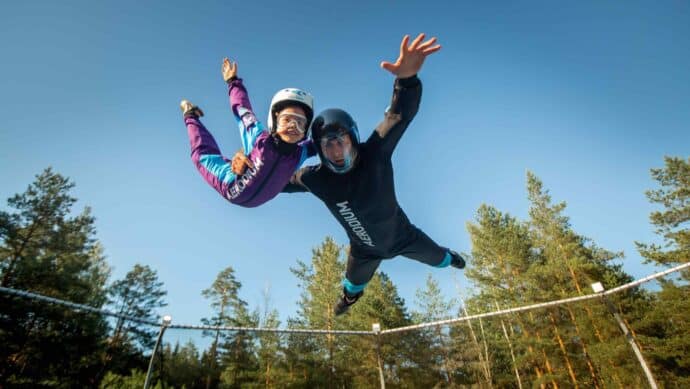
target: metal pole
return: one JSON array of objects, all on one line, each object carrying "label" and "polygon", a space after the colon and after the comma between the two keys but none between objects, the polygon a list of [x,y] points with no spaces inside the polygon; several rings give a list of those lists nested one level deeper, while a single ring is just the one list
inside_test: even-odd
[{"label": "metal pole", "polygon": [[166,328],[171,324],[171,316],[164,316],[162,322],[160,330],[154,347],[152,353],[144,385],[144,389],[148,389],[150,384],[153,367],[155,356],[158,349],[164,333]]},{"label": "metal pole", "polygon": [[[512,343],[510,339],[505,325],[503,319],[500,320],[505,339],[507,340],[512,361],[514,369],[518,384],[518,388],[520,389],[524,388],[522,386],[521,379],[517,365]],[[501,309],[498,302],[499,301],[495,301],[495,305],[499,311]]]},{"label": "metal pole", "polygon": [[[613,315],[617,322],[627,341],[632,348],[645,374],[649,384],[652,389],[658,389],[657,385],[651,371],[648,366],[640,350],[632,336],[630,331],[618,313],[613,303],[609,300],[607,296],[602,294],[602,299],[610,313]],[[604,286],[598,282],[591,285],[594,292],[599,293],[604,292]]]},{"label": "metal pole", "polygon": [[377,362],[379,374],[380,382],[380,388],[385,389],[385,382],[384,378],[383,365],[381,357],[380,348],[380,337],[381,329],[379,323],[372,323],[372,330],[375,334],[376,338],[376,346]]}]

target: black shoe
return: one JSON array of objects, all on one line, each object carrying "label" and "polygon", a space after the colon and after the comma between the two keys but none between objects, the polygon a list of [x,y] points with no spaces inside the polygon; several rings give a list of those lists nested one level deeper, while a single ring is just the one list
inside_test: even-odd
[{"label": "black shoe", "polygon": [[338,302],[334,308],[334,312],[336,316],[343,314],[348,310],[350,306],[354,304],[363,294],[363,290],[356,294],[352,295],[348,294],[344,288],[343,294]]},{"label": "black shoe", "polygon": [[464,259],[463,259],[461,255],[454,251],[450,250],[449,251],[451,255],[451,261],[450,266],[454,267],[458,269],[462,269],[464,268],[466,264]]}]

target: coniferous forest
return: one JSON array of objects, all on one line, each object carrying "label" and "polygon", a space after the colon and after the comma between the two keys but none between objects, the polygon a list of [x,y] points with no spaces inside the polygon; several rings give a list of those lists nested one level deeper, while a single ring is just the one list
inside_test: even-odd
[{"label": "coniferous forest", "polygon": [[[194,344],[163,344],[154,364],[151,388],[379,388],[381,370],[386,387],[393,388],[627,388],[648,387],[646,375],[610,309],[624,322],[660,388],[690,388],[690,272],[686,269],[645,285],[611,295],[608,302],[596,299],[439,326],[373,336],[235,331],[205,331],[211,345],[205,350]],[[327,237],[321,242],[304,242],[313,247],[311,262],[295,261],[292,270],[302,292],[296,314],[283,323],[277,310],[251,306],[242,299],[242,275],[227,266],[202,293],[211,313],[200,322],[209,326],[219,326],[370,331],[373,322],[387,329],[591,294],[590,284],[599,281],[607,290],[634,280],[622,267],[623,253],[602,246],[572,228],[564,199],[552,199],[546,184],[531,172],[526,175],[526,195],[529,201],[528,217],[523,220],[489,204],[481,205],[466,226],[472,244],[465,274],[472,284],[469,297],[443,295],[435,278],[421,279],[413,306],[400,298],[395,283],[383,272],[378,272],[363,298],[343,317],[334,318],[331,306],[340,294],[348,248]],[[37,175],[24,192],[10,197],[0,212],[0,287],[30,292],[156,322],[167,303],[165,287],[154,269],[144,263],[135,265],[122,279],[113,279],[94,226],[96,217],[89,208],[75,209],[74,181],[49,168]],[[0,388],[142,388],[159,327],[80,311],[0,292]],[[657,242],[634,242],[642,259],[663,269],[688,262],[690,254],[690,159],[666,157],[660,167],[651,168],[651,186],[645,194],[656,210],[649,215],[650,229],[657,233]]]}]

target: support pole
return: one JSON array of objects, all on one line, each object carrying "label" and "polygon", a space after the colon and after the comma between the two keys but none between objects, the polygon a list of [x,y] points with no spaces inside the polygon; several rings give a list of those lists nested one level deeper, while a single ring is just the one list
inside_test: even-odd
[{"label": "support pole", "polygon": [[[505,339],[508,343],[510,353],[518,385],[518,389],[523,389],[521,379],[514,352],[511,340],[510,339],[505,325],[503,319],[500,320]],[[495,305],[499,311],[501,309],[499,305],[498,301],[495,301]]]},{"label": "support pole", "polygon": [[380,382],[380,388],[385,389],[385,383],[384,376],[383,365],[381,357],[380,346],[381,341],[380,339],[381,329],[379,323],[372,323],[372,330],[376,337],[376,346],[377,362],[379,374]]},{"label": "support pole", "polygon": [[156,353],[159,347],[164,333],[167,327],[171,324],[171,320],[172,320],[171,316],[164,316],[162,322],[160,330],[151,356],[145,381],[144,385],[144,389],[148,389],[150,384],[153,366]]},{"label": "support pole", "polygon": [[645,374],[649,384],[652,389],[658,389],[657,385],[651,371],[648,366],[640,350],[632,336],[630,331],[618,313],[615,307],[608,297],[603,293],[604,289],[603,285],[599,282],[598,282],[591,285],[592,289],[597,293],[602,293],[601,298],[609,311],[615,318],[628,343],[630,344]]}]

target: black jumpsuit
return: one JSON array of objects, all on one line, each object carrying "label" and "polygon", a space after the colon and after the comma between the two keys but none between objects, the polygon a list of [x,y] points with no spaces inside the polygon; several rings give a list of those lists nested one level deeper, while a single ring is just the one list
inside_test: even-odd
[{"label": "black jumpsuit", "polygon": [[395,147],[418,110],[422,88],[420,80],[414,76],[409,78],[396,80],[391,105],[387,111],[383,122],[379,125],[366,142],[359,144],[358,156],[354,167],[346,174],[338,174],[322,165],[301,168],[284,191],[291,192],[308,190],[323,201],[333,215],[347,232],[351,248],[347,266],[345,286],[351,292],[360,291],[373,276],[382,259],[388,259],[400,255],[434,266],[449,264],[448,250],[438,245],[422,231],[411,223],[399,205],[395,193],[394,176],[391,158]]}]

